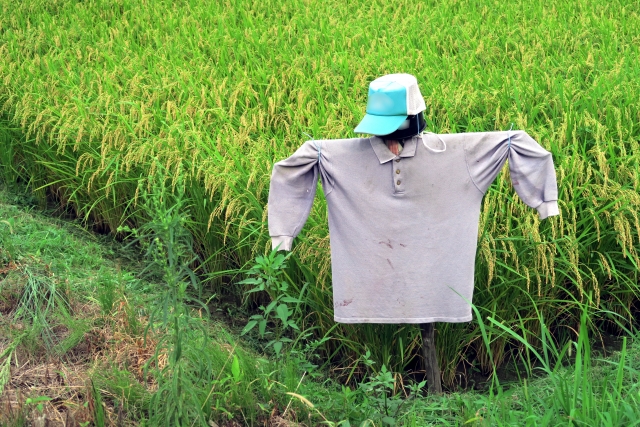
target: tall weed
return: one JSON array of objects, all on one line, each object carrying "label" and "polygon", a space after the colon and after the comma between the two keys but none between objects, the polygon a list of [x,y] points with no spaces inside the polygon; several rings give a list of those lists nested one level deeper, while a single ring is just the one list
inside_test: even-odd
[{"label": "tall weed", "polygon": [[[261,339],[267,336],[274,338],[267,342],[265,348],[273,348],[276,356],[280,356],[284,345],[295,341],[285,335],[292,330],[296,333],[300,333],[300,329],[291,317],[299,312],[303,294],[299,298],[291,296],[288,292],[289,284],[281,277],[284,272],[285,262],[289,255],[278,254],[276,250],[272,250],[269,255],[256,257],[256,264],[247,271],[248,275],[252,276],[238,283],[242,285],[254,285],[244,293],[249,294],[260,292],[266,292],[271,300],[266,306],[262,305],[258,308],[262,313],[251,316],[249,321],[243,330],[242,335],[247,333],[257,326]],[[273,331],[267,329],[267,323],[274,323]]]},{"label": "tall weed", "polygon": [[[621,352],[615,362],[604,359],[598,359],[600,367],[596,369],[593,364],[592,347],[588,325],[596,314],[589,304],[582,304],[579,327],[572,338],[564,342],[558,342],[549,329],[542,312],[538,312],[539,333],[525,330],[520,334],[492,317],[487,318],[489,323],[485,324],[478,310],[473,307],[483,335],[483,345],[490,347],[491,338],[505,334],[521,344],[523,348],[522,361],[530,377],[522,379],[522,386],[514,392],[506,392],[495,373],[495,364],[490,400],[498,404],[477,415],[475,421],[487,421],[493,425],[521,425],[542,426],[562,424],[580,426],[613,426],[636,425],[640,412],[636,403],[635,391],[639,389],[635,379],[640,378],[640,370],[627,364],[627,341],[624,337]],[[615,368],[606,370],[606,364],[614,364]],[[539,342],[540,346],[533,346],[533,342]],[[542,379],[534,381],[537,376]]]},{"label": "tall weed", "polygon": [[198,297],[201,290],[201,282],[192,267],[198,259],[191,234],[186,227],[189,207],[183,199],[182,181],[177,180],[176,192],[172,194],[160,165],[159,171],[151,180],[148,191],[141,192],[140,203],[150,220],[137,230],[121,228],[122,232],[129,232],[143,250],[148,262],[147,273],[158,278],[161,283],[155,302],[149,309],[149,321],[146,331],[158,340],[154,355],[147,363],[145,369],[157,383],[157,389],[150,397],[147,405],[150,425],[185,426],[209,426],[213,420],[237,417],[237,409],[249,417],[255,417],[254,386],[245,379],[256,376],[251,360],[233,346],[212,341],[207,307]]},{"label": "tall weed", "polygon": [[25,266],[20,273],[25,283],[13,316],[16,321],[25,322],[27,333],[25,341],[29,338],[32,345],[39,346],[44,345],[44,349],[49,352],[53,352],[58,341],[53,329],[53,318],[54,310],[68,312],[70,308],[65,293],[48,274],[38,274],[32,271],[32,267]]}]

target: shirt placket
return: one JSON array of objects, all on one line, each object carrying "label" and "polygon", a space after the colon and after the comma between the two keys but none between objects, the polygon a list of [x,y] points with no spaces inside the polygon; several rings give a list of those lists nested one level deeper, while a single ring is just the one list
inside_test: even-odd
[{"label": "shirt placket", "polygon": [[402,158],[398,156],[396,156],[391,163],[392,165],[392,175],[394,190],[394,194],[400,194],[404,193],[405,189],[405,183],[404,162]]}]

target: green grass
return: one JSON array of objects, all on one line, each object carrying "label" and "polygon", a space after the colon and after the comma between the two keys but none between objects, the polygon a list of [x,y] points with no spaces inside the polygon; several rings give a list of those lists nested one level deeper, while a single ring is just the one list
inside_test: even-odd
[{"label": "green grass", "polygon": [[[575,340],[583,304],[590,304],[589,330],[605,326],[617,331],[631,323],[637,303],[640,225],[639,69],[640,7],[637,1],[578,0],[553,3],[538,1],[499,3],[484,1],[415,2],[317,2],[301,0],[254,2],[145,1],[133,0],[78,2],[68,0],[0,1],[0,170],[7,182],[25,181],[39,198],[52,197],[96,227],[113,233],[121,225],[140,227],[151,219],[137,203],[160,163],[172,185],[181,177],[190,214],[188,222],[202,264],[200,272],[210,276],[204,291],[240,298],[241,290],[228,284],[230,276],[267,249],[266,202],[272,162],[285,158],[311,134],[316,138],[348,138],[364,111],[367,84],[378,75],[401,71],[416,74],[427,105],[426,115],[430,132],[457,132],[523,128],[553,153],[559,181],[561,217],[542,222],[516,198],[505,170],[488,192],[481,216],[474,301],[484,318],[492,316],[522,334],[539,332],[538,309],[561,342]],[[401,371],[417,362],[419,332],[415,326],[341,325],[333,329],[326,205],[319,196],[295,249],[288,273],[294,292],[308,282],[304,309],[295,320],[303,329],[314,326],[317,339],[332,331],[332,337],[319,348],[325,360],[331,360],[338,372],[349,372],[368,348],[377,364]],[[464,364],[488,371],[523,349],[515,338],[502,334],[483,346],[479,323],[438,325],[436,338],[444,382],[454,387],[456,367]],[[366,368],[360,363],[354,373],[365,376]]]},{"label": "green grass", "polygon": [[[541,351],[530,345],[532,330],[521,336],[494,319],[477,319],[484,333],[483,345],[489,346],[495,337],[505,333],[523,345],[521,380],[509,383],[494,377],[485,393],[456,391],[439,396],[425,396],[410,389],[414,384],[409,377],[377,366],[367,353],[360,356],[367,373],[353,386],[340,385],[328,370],[312,366],[313,352],[300,341],[288,348],[288,352],[278,359],[248,350],[247,342],[239,340],[225,325],[208,320],[183,301],[175,301],[168,325],[156,320],[144,331],[149,314],[163,310],[162,296],[172,292],[169,281],[152,283],[137,278],[149,264],[123,245],[84,231],[75,223],[50,218],[20,203],[21,198],[0,189],[0,236],[0,307],[3,313],[0,330],[0,426],[28,425],[43,416],[53,424],[60,415],[89,425],[207,425],[210,419],[221,425],[262,425],[266,422],[284,422],[293,426],[337,425],[460,426],[633,426],[640,421],[640,340],[624,340],[621,350],[606,358],[594,353],[586,324],[590,320],[588,306],[584,304],[577,339],[565,345],[557,344],[539,317]],[[43,331],[34,321],[41,311],[31,311],[20,316],[18,295],[28,295],[32,280],[45,282],[50,287],[65,284],[66,304],[48,305],[45,299],[31,305],[50,308],[45,314],[56,346],[37,345]],[[109,297],[96,298],[100,288],[112,289]],[[176,354],[176,338],[182,340],[180,356]],[[170,326],[180,318],[179,331]],[[133,326],[132,318],[143,324],[141,328]]]},{"label": "green grass", "polygon": [[[297,369],[288,368],[282,373],[275,371],[273,362],[253,353],[222,325],[210,321],[185,300],[173,301],[166,319],[156,315],[166,308],[164,301],[171,292],[170,282],[149,282],[139,278],[146,275],[145,270],[157,268],[133,249],[88,232],[77,224],[49,218],[22,205],[23,199],[0,188],[0,311],[0,426],[14,425],[43,416],[53,422],[63,414],[67,419],[99,426],[113,423],[122,418],[137,425],[192,425],[191,420],[201,421],[197,425],[206,425],[209,420],[223,422],[231,417],[245,417],[253,423],[269,417],[272,407],[286,402],[288,387],[299,380]],[[175,411],[187,410],[182,417],[175,417]],[[171,404],[183,405],[170,412]],[[184,397],[192,396],[197,404]]]}]

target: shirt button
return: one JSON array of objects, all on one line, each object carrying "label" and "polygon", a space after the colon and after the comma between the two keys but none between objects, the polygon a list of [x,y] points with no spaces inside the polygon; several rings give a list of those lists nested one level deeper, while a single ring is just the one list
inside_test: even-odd
[{"label": "shirt button", "polygon": [[396,174],[399,174],[400,172],[400,171],[398,168],[396,171]]},{"label": "shirt button", "polygon": [[397,185],[400,185],[401,184],[401,180],[398,180],[397,183]]},{"label": "shirt button", "polygon": [[398,162],[402,159],[398,158],[394,160],[396,161],[397,162]]}]

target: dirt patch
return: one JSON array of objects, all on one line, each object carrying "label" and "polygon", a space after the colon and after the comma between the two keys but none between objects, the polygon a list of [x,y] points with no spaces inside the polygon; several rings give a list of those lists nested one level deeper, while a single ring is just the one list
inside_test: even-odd
[{"label": "dirt patch", "polygon": [[[75,332],[63,324],[52,325],[53,348],[46,347],[41,339],[29,339],[19,338],[26,329],[25,325],[12,319],[12,315],[2,316],[3,332],[0,336],[0,355],[17,339],[22,340],[15,350],[8,352],[10,359],[0,359],[0,374],[3,362],[9,363],[9,375],[0,395],[0,424],[43,426],[78,426],[95,421],[97,411],[104,413],[105,425],[134,425],[127,417],[117,399],[103,390],[94,390],[92,380],[100,370],[116,367],[128,370],[149,392],[156,388],[155,382],[144,376],[144,366],[154,354],[157,340],[150,332],[146,339],[130,332],[132,321],[144,325],[148,321],[143,317],[132,319],[130,313],[134,310],[124,302],[120,303],[108,317],[102,317],[99,307],[94,304],[81,303],[71,300],[70,307],[76,321],[87,325],[78,340],[65,349],[64,345]],[[166,359],[161,357],[160,362],[165,363]],[[94,396],[98,392],[103,396]],[[7,311],[13,313],[13,308]]]},{"label": "dirt patch", "polygon": [[77,365],[66,365],[59,363],[39,364],[35,365],[27,361],[19,361],[11,370],[11,379],[5,390],[0,401],[3,415],[0,420],[6,416],[6,420],[23,418],[32,421],[34,425],[40,424],[50,426],[73,426],[89,421],[93,418],[85,404],[88,394],[87,371],[85,366]]}]

